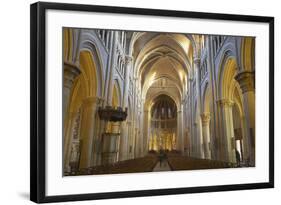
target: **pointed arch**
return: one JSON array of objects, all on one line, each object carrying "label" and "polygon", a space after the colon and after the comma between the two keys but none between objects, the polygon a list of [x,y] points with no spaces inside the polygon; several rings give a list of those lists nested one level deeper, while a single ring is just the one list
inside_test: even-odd
[{"label": "pointed arch", "polygon": [[208,82],[205,85],[204,91],[203,94],[203,112],[206,113],[210,113],[210,109],[212,101],[211,88]]},{"label": "pointed arch", "polygon": [[117,80],[115,80],[114,83],[112,97],[112,106],[115,107],[120,107],[121,103],[121,91],[120,86]]},{"label": "pointed arch", "polygon": [[64,58],[64,62],[72,62],[73,50],[73,30],[69,28],[63,28],[63,48]]},{"label": "pointed arch", "polygon": [[81,51],[79,57],[79,66],[81,71],[82,77],[82,82],[84,85],[86,96],[89,97],[97,96],[98,87],[97,76],[97,68],[96,64],[93,60],[91,53],[88,51]]},{"label": "pointed arch", "polygon": [[245,70],[250,71],[254,71],[255,69],[255,38],[251,37],[243,37],[242,41],[241,42],[241,55],[242,69]]},{"label": "pointed arch", "polygon": [[226,56],[224,59],[222,64],[221,65],[220,71],[218,79],[219,80],[218,87],[219,95],[220,99],[231,99],[230,92],[231,89],[235,80],[234,77],[236,75],[237,71],[237,62],[235,58],[231,56]]}]

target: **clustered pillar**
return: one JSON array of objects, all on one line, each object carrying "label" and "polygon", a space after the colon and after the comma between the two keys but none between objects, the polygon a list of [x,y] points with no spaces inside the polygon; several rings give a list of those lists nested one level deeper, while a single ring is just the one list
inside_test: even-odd
[{"label": "clustered pillar", "polygon": [[178,136],[177,143],[177,148],[183,155],[184,151],[184,138],[183,133],[184,135],[183,130],[183,114],[182,110],[179,110],[177,113],[177,123],[178,127],[177,138]]},{"label": "clustered pillar", "polygon": [[196,80],[197,98],[197,110],[198,116],[196,116],[196,118],[198,117],[198,119],[196,123],[197,133],[197,157],[202,158],[204,158],[204,152],[202,148],[203,143],[202,134],[202,125],[200,117],[201,109],[202,108],[201,99],[200,81],[200,74],[199,70],[200,66],[200,58],[195,57],[197,58],[194,59],[194,63],[196,75]]},{"label": "clustered pillar", "polygon": [[254,72],[248,71],[245,71],[238,73],[235,78],[238,81],[243,94],[243,100],[245,117],[244,124],[245,129],[245,133],[243,141],[244,149],[244,159],[248,162],[250,166],[254,166],[255,164],[255,89]]},{"label": "clustered pillar", "polygon": [[64,165],[65,171],[70,171],[69,162],[69,160],[71,149],[70,145],[72,144],[72,135],[73,129],[72,129],[76,115],[76,113],[73,113],[69,112],[68,108],[70,97],[74,82],[75,79],[79,76],[80,72],[79,68],[76,65],[64,62],[64,75],[63,94],[64,94],[63,107],[64,119],[68,118],[69,120],[64,125],[64,161]]},{"label": "clustered pillar", "polygon": [[79,168],[81,169],[89,167],[92,165],[91,162],[93,156],[92,155],[92,148],[94,139],[95,119],[96,112],[97,108],[97,102],[98,98],[96,97],[88,97],[83,101],[82,108],[82,113],[81,130],[80,135],[81,139],[81,143],[80,145],[81,149],[80,164]]},{"label": "clustered pillar", "polygon": [[75,65],[68,63],[65,62],[64,65],[64,83],[63,92],[64,96],[63,107],[63,112],[64,114],[67,109],[67,107],[69,103],[69,100],[74,81],[76,78],[80,73],[80,72],[79,68]]},{"label": "clustered pillar", "polygon": [[[121,123],[121,132],[120,147],[120,151],[119,160],[124,160],[128,159],[129,149],[128,144],[129,140],[128,131],[128,122],[127,120]],[[125,67],[126,65],[125,78],[124,96],[123,99],[123,109],[128,109],[128,104],[129,86],[129,78],[130,72],[132,65],[133,57],[128,55],[127,55],[125,57]],[[128,119],[128,116],[127,117]]]},{"label": "clustered pillar", "polygon": [[204,154],[206,159],[211,159],[210,142],[210,130],[209,126],[210,120],[210,114],[208,113],[202,113],[201,116],[202,124],[202,128],[203,140]]},{"label": "clustered pillar", "polygon": [[234,134],[233,123],[232,108],[234,104],[233,102],[227,99],[223,99],[218,101],[218,102],[220,106],[222,117],[222,128],[223,130],[221,138],[221,151],[222,149],[221,156],[221,160],[228,162],[236,163],[234,162],[236,161],[235,154],[235,139]]}]

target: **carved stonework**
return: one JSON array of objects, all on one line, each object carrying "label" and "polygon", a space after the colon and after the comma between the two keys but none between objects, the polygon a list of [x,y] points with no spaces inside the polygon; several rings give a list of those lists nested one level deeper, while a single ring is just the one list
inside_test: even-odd
[{"label": "carved stonework", "polygon": [[71,152],[70,159],[70,163],[73,162],[77,162],[79,158],[79,153],[80,147],[79,142],[73,142],[71,146]]},{"label": "carved stonework", "polygon": [[251,91],[254,91],[255,89],[255,73],[250,71],[245,71],[238,73],[235,77],[235,78],[238,82],[243,93]]},{"label": "carved stonework", "polygon": [[119,107],[115,108],[111,106],[110,106],[103,107],[99,107],[98,112],[100,119],[108,121],[116,122],[119,121],[125,121],[127,117],[127,109],[126,107],[124,111],[121,107]]},{"label": "carved stonework", "polygon": [[66,87],[70,89],[72,86],[75,79],[81,72],[77,66],[66,62],[64,62],[64,87]]},{"label": "carved stonework", "polygon": [[74,120],[73,135],[73,139],[78,139],[79,137],[80,122],[81,116],[81,109],[79,109],[78,113],[76,115],[75,122]]},{"label": "carved stonework", "polygon": [[85,98],[83,102],[83,106],[85,107],[88,106],[92,106],[94,104],[98,104],[99,103],[101,99],[97,97],[87,97],[89,98]]},{"label": "carved stonework", "polygon": [[194,64],[199,65],[201,60],[199,57],[195,57],[194,60]]},{"label": "carved stonework", "polygon": [[234,104],[234,102],[228,99],[220,99],[222,100],[218,100],[217,103],[222,106],[225,107],[223,106],[232,107]]},{"label": "carved stonework", "polygon": [[210,113],[203,113],[201,114],[202,126],[207,126],[209,124],[210,118]]},{"label": "carved stonework", "polygon": [[133,59],[133,57],[128,55],[126,55],[125,58],[125,63],[128,64],[132,63]]}]

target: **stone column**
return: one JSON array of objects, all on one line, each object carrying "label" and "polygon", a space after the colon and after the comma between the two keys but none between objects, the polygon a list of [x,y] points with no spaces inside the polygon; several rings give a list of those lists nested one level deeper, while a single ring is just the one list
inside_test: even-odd
[{"label": "stone column", "polygon": [[128,102],[129,86],[130,81],[129,76],[130,72],[132,69],[132,64],[133,58],[134,57],[126,55],[128,56],[125,56],[125,61],[126,69],[125,78],[124,82],[125,80],[124,93],[123,104],[123,108],[127,107],[128,106]]},{"label": "stone column", "polygon": [[207,51],[207,66],[211,91],[212,109],[212,122],[211,127],[212,133],[210,133],[211,137],[211,150],[212,148],[211,155],[212,159],[214,159],[218,160],[220,155],[219,150],[220,152],[219,148],[220,130],[220,118],[218,108],[219,110],[219,108],[216,102],[218,94],[218,90],[216,88],[216,78],[215,59],[213,58],[214,54],[214,45],[215,39],[214,41],[214,36],[210,35],[207,35],[206,41]]},{"label": "stone column", "polygon": [[[95,123],[94,135],[92,150],[92,155],[91,166],[96,166],[100,164],[101,158],[101,152],[102,146],[101,142],[102,138],[102,134],[104,130],[104,120],[101,120],[98,114],[96,114],[95,117]],[[97,109],[100,107],[102,107],[104,100],[103,98],[97,98],[97,102],[96,105]]]},{"label": "stone column", "polygon": [[128,152],[127,154],[128,150],[128,126],[127,121],[125,121],[121,123],[121,129],[120,144],[119,157],[119,161],[120,161],[128,159]]},{"label": "stone column", "polygon": [[64,151],[64,159],[63,157],[64,165],[64,170],[65,172],[69,172],[70,170],[69,161],[70,163],[70,155],[72,143],[73,138],[73,134],[75,127],[75,122],[77,114],[72,112],[73,113],[68,113],[68,124],[67,128],[65,132],[64,148],[63,153]]},{"label": "stone column", "polygon": [[248,71],[244,71],[239,73],[234,77],[238,81],[243,94],[243,101],[245,117],[245,122],[244,120],[245,126],[245,135],[243,141],[244,155],[244,159],[250,163],[250,166],[255,166],[255,76],[254,72]]},{"label": "stone column", "polygon": [[206,159],[211,159],[210,142],[210,130],[209,126],[210,120],[210,114],[208,113],[202,113],[201,116],[202,125],[203,139],[204,155]]},{"label": "stone column", "polygon": [[223,99],[218,101],[221,110],[222,116],[222,125],[221,148],[222,150],[221,155],[222,153],[221,159],[224,161],[235,163],[236,159],[235,154],[235,144],[234,132],[233,123],[232,108],[234,104],[233,102],[227,99]]},{"label": "stone column", "polygon": [[112,95],[113,91],[114,81],[113,77],[115,73],[117,57],[118,53],[117,42],[117,36],[116,32],[112,31],[112,38],[111,42],[112,42],[110,51],[108,67],[107,68],[106,83],[105,87],[108,88],[104,91],[107,95],[106,99],[107,104],[111,105],[112,101]]},{"label": "stone column", "polygon": [[[194,58],[194,63],[196,75],[196,79],[197,101],[197,112],[199,115],[199,119],[200,117],[202,105],[201,102],[201,97],[200,80],[200,71],[199,73],[200,65],[200,58]],[[202,146],[203,145],[202,140],[202,124],[200,118],[197,123],[197,135],[199,143],[198,144],[199,147],[198,148],[199,154],[198,152],[200,158],[204,158],[204,154]]]},{"label": "stone column", "polygon": [[128,132],[128,136],[127,151],[127,159],[131,159],[132,158],[133,146],[133,136],[132,125],[132,121],[127,121]]},{"label": "stone column", "polygon": [[[182,110],[179,110],[178,109],[177,116],[177,125],[178,129],[177,134],[177,149],[182,153],[180,154],[184,154],[184,147],[183,132],[183,117],[182,112],[183,114]],[[181,108],[182,109],[182,105]]]},{"label": "stone column", "polygon": [[145,100],[141,99],[139,111],[139,131],[138,135],[139,141],[138,140],[139,144],[139,157],[143,157],[144,151],[144,125],[143,127],[144,122],[144,118],[143,105],[144,107],[143,102]]},{"label": "stone column", "polygon": [[63,79],[64,77],[63,96],[64,94],[63,103],[63,114],[65,117],[66,113],[64,112],[66,112],[69,105],[69,100],[74,81],[76,78],[80,73],[80,72],[79,68],[75,65],[68,63],[64,62],[64,74]]},{"label": "stone column", "polygon": [[91,166],[91,161],[93,152],[92,147],[94,139],[95,119],[95,117],[97,109],[97,102],[98,98],[96,97],[89,97],[85,99],[84,100],[82,106],[82,115],[80,137],[81,135],[81,148],[80,163],[79,168],[86,168]]},{"label": "stone column", "polygon": [[193,78],[190,77],[188,80],[189,80],[189,114],[190,120],[189,120],[190,136],[190,147],[189,145],[190,152],[190,156],[194,156],[194,149],[195,151],[194,147],[195,143],[194,136],[193,121],[194,123],[193,117],[193,113],[194,111],[192,103],[193,98],[193,94],[192,90],[193,92],[192,86]]},{"label": "stone column", "polygon": [[[119,135],[116,140],[116,141],[112,139],[117,137],[115,136],[110,136],[110,137],[109,141],[110,145],[109,144],[110,150],[106,150],[110,152],[117,150],[116,149],[118,150],[118,154],[116,156],[115,160],[112,162],[115,162],[123,160],[123,152],[121,144],[121,135],[120,135],[122,128],[122,122],[111,122],[111,133]],[[111,150],[113,148],[115,149]]]},{"label": "stone column", "polygon": [[[128,159],[128,138],[129,140],[128,131],[128,127],[127,120],[123,122],[122,122],[121,126],[120,151],[119,160],[124,160]],[[125,56],[125,63],[126,67],[124,85],[124,90],[123,103],[122,105],[123,109],[129,108],[128,107],[128,103],[129,85],[129,76],[132,64],[132,62],[133,58],[130,56]]]},{"label": "stone column", "polygon": [[196,134],[197,136],[197,124],[195,120],[192,125],[192,142],[193,140],[192,147],[192,155],[190,156],[194,157],[198,157],[199,153],[198,155],[199,151],[198,153],[198,147],[197,143],[198,145],[198,140]]},{"label": "stone column", "polygon": [[196,157],[200,158],[204,158],[203,140],[202,131],[202,125],[201,120],[199,115],[199,120],[195,123],[196,135],[195,134],[196,140]]},{"label": "stone column", "polygon": [[72,134],[71,130],[73,126],[73,120],[74,116],[73,113],[68,113],[68,109],[70,102],[69,102],[72,89],[74,81],[77,78],[80,73],[80,71],[77,66],[69,63],[64,62],[64,73],[63,80],[64,78],[63,91],[63,109],[64,129],[64,167],[65,171],[69,171],[69,158],[67,153],[69,153],[71,148],[71,140]]},{"label": "stone column", "polygon": [[142,154],[146,155],[148,151],[149,134],[149,112],[148,110],[144,110],[143,121],[144,119],[143,128],[143,151],[144,153]]}]

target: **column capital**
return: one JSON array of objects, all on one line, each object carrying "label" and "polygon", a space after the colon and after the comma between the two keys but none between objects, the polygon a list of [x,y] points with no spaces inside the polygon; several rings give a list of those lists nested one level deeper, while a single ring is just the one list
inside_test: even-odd
[{"label": "column capital", "polygon": [[79,111],[74,112],[72,111],[73,112],[68,112],[68,116],[69,118],[73,118],[77,116],[78,113],[79,115]]},{"label": "column capital", "polygon": [[188,79],[191,83],[193,81],[193,77],[188,77]]},{"label": "column capital", "polygon": [[122,55],[121,49],[117,46],[116,47],[116,51],[118,55]]},{"label": "column capital", "polygon": [[238,82],[243,93],[251,91],[254,91],[255,89],[255,72],[253,71],[241,71],[243,72],[239,72],[235,77],[235,78]]},{"label": "column capital", "polygon": [[71,88],[75,79],[81,72],[79,68],[74,64],[68,63],[69,62],[64,62],[64,86],[70,88]]},{"label": "column capital", "polygon": [[193,59],[194,63],[195,64],[199,64],[201,60],[201,58],[199,57],[194,57],[194,61]]},{"label": "column capital", "polygon": [[84,107],[85,106],[90,106],[94,104],[98,104],[102,101],[104,100],[98,97],[88,97],[84,99],[82,103]]},{"label": "column capital", "polygon": [[228,99],[219,99],[221,100],[217,100],[217,103],[222,106],[226,106],[231,107],[234,105],[234,102]]},{"label": "column capital", "polygon": [[78,66],[72,63],[68,62],[65,61],[64,64],[64,72],[65,72],[75,75],[75,77],[79,75],[81,72]]},{"label": "column capital", "polygon": [[205,126],[209,124],[210,118],[210,113],[204,112],[206,113],[202,113],[201,116],[202,125]]},{"label": "column capital", "polygon": [[133,56],[127,55],[125,57],[125,63],[128,64],[132,62],[133,60]]}]

